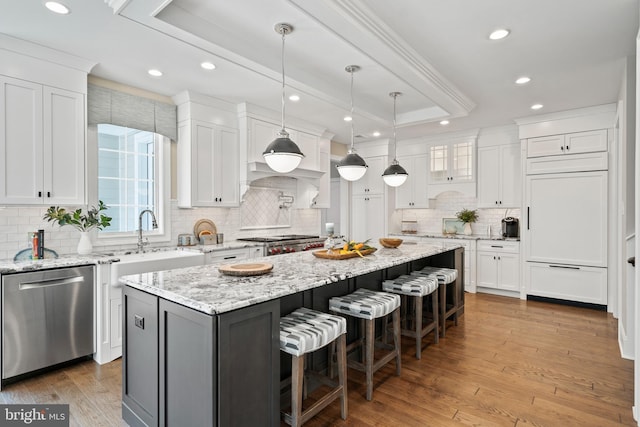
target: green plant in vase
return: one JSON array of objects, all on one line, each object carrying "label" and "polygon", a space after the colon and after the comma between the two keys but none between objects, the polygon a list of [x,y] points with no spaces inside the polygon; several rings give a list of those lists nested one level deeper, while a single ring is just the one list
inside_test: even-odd
[{"label": "green plant in vase", "polygon": [[465,208],[455,214],[457,218],[464,223],[464,235],[472,235],[471,223],[476,222],[478,218],[477,210],[470,210]]},{"label": "green plant in vase", "polygon": [[79,208],[73,211],[68,211],[64,208],[56,206],[49,207],[42,218],[61,226],[72,226],[81,232],[81,237],[78,246],[78,254],[83,255],[89,255],[92,251],[92,247],[88,232],[94,229],[102,230],[110,225],[112,218],[101,213],[109,208],[100,200],[97,207],[93,206],[85,213]]}]

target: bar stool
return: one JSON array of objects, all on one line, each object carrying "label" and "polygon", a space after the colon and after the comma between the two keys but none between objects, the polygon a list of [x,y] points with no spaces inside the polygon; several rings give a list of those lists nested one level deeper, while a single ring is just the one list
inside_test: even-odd
[{"label": "bar stool", "polygon": [[[402,297],[409,297],[413,298],[414,311],[413,316],[414,330],[409,329],[406,321],[408,316],[404,318],[405,324],[401,330],[401,334],[416,339],[416,359],[421,359],[422,340],[429,332],[434,331],[434,342],[436,345],[439,341],[439,323],[438,319],[440,314],[438,307],[438,281],[436,277],[423,275],[419,276],[404,275],[392,280],[387,280],[383,282],[383,291],[399,294]],[[423,298],[431,296],[432,309],[433,317],[431,321],[423,324]]]},{"label": "bar stool", "polygon": [[[420,270],[411,272],[410,274],[416,276],[424,275],[429,276],[435,276],[437,279],[439,284],[440,310],[440,317],[439,321],[441,326],[441,336],[445,338],[446,330],[446,320],[453,315],[454,325],[458,326],[458,311],[460,303],[460,291],[459,286],[456,282],[458,275],[457,269],[455,269],[427,266]],[[446,299],[447,301],[447,286],[454,283],[453,298],[453,306],[447,310]]]},{"label": "bar stool", "polygon": [[[341,418],[346,420],[348,413],[346,371],[346,320],[342,317],[316,311],[305,308],[300,308],[280,319],[280,350],[292,355],[291,398],[291,413],[283,413],[284,422],[295,427],[300,426],[339,397],[341,401]],[[318,379],[323,383],[333,388],[307,409],[302,411],[305,355],[337,341],[338,384],[326,377],[318,375]]]},{"label": "bar stool", "polygon": [[[399,295],[363,289],[359,289],[352,293],[341,297],[334,297],[329,300],[329,309],[335,312],[361,319],[361,326],[364,322],[364,337],[349,345],[347,351],[364,345],[364,363],[354,360],[348,360],[348,366],[366,373],[366,397],[368,401],[372,400],[373,388],[373,374],[387,363],[395,358],[396,362],[396,375],[400,376],[401,370],[400,315],[399,316],[400,300]],[[374,363],[375,327],[375,320],[391,313],[393,317],[393,332],[394,344],[393,349]]]}]

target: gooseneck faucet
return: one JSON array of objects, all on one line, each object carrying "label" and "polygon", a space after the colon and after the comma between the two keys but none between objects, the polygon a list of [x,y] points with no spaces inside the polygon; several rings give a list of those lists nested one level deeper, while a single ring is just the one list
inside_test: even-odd
[{"label": "gooseneck faucet", "polygon": [[142,226],[142,218],[145,213],[150,213],[152,218],[152,228],[157,230],[158,226],[157,223],[156,218],[153,211],[148,209],[144,209],[146,210],[141,211],[139,215],[139,219],[138,224],[139,225],[138,232],[138,239],[137,243],[138,251],[144,251],[144,246],[148,244],[148,240],[143,241],[142,232],[143,231]]}]

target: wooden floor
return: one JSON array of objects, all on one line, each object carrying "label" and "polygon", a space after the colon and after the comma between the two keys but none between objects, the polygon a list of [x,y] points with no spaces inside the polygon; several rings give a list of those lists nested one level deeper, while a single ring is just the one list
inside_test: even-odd
[{"label": "wooden floor", "polygon": [[[429,344],[418,362],[414,357],[414,348],[411,339],[403,339],[402,377],[396,377],[394,365],[390,364],[375,375],[374,401],[366,402],[363,374],[349,370],[349,416],[347,421],[341,421],[338,400],[309,422],[305,426],[448,426],[452,425],[487,426],[583,426],[636,425],[632,417],[633,393],[633,362],[620,358],[617,341],[616,320],[606,313],[587,309],[480,294],[466,294],[466,312],[457,327],[450,326],[438,345]],[[125,425],[120,418],[121,361],[100,366],[90,361],[7,386],[0,394],[0,403],[70,403],[71,426]]]}]

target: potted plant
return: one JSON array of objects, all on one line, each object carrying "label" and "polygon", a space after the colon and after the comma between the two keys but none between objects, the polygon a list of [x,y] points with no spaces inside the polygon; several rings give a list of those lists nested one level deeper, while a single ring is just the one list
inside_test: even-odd
[{"label": "potted plant", "polygon": [[92,251],[92,247],[88,232],[93,229],[101,230],[110,225],[111,217],[100,213],[109,208],[100,200],[98,206],[93,206],[84,214],[80,208],[70,212],[63,208],[56,206],[49,207],[43,217],[49,222],[63,226],[69,225],[79,230],[81,235],[77,250],[79,255],[89,255]]},{"label": "potted plant", "polygon": [[464,235],[472,235],[471,223],[477,221],[478,217],[477,210],[470,210],[465,208],[455,214],[457,218],[464,223]]}]

